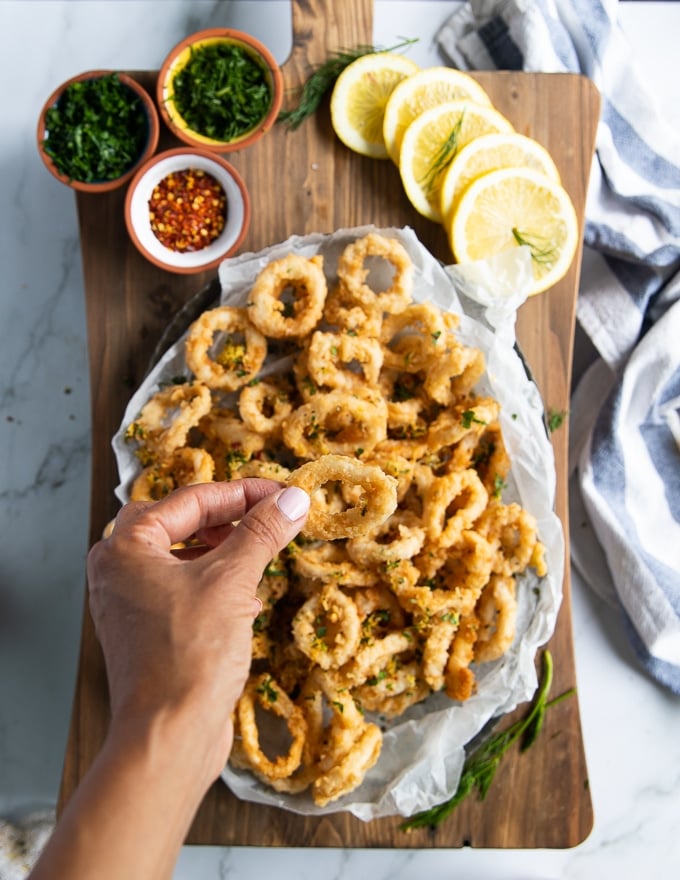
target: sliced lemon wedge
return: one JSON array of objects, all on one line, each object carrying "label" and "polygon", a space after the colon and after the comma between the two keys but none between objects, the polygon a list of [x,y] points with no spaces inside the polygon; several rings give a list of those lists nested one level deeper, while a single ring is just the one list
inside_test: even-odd
[{"label": "sliced lemon wedge", "polygon": [[508,167],[531,167],[560,183],[560,174],[552,158],[546,149],[534,139],[516,132],[483,135],[475,139],[462,148],[453,159],[442,178],[440,190],[440,209],[445,222],[450,219],[465,188],[475,179],[483,174],[496,169]]},{"label": "sliced lemon wedge", "polygon": [[443,176],[449,164],[460,149],[475,138],[488,133],[514,131],[513,126],[500,112],[490,106],[476,103],[470,100],[457,100],[437,105],[426,110],[414,119],[406,130],[402,141],[399,165],[400,174],[406,194],[414,208],[424,216],[436,222],[442,222],[439,192]]},{"label": "sliced lemon wedge", "polygon": [[383,119],[385,106],[390,95],[400,81],[420,69],[415,62],[399,54],[388,52],[378,52],[362,56],[347,66],[339,76],[334,86],[330,101],[331,122],[335,133],[346,146],[358,153],[375,158],[389,158],[383,137]]},{"label": "sliced lemon wedge", "polygon": [[431,107],[454,100],[469,99],[478,104],[491,105],[491,101],[484,89],[470,76],[458,70],[442,66],[436,66],[421,70],[401,81],[391,93],[385,107],[383,126],[383,137],[390,157],[398,166],[401,145],[405,131],[413,120],[423,112]]},{"label": "sliced lemon wedge", "polygon": [[528,295],[535,295],[551,287],[567,273],[575,255],[579,239],[579,225],[571,199],[561,184],[532,168],[512,167],[491,171],[478,177],[465,189],[446,228],[451,248],[458,264],[487,258],[524,244],[530,249],[535,282]]}]

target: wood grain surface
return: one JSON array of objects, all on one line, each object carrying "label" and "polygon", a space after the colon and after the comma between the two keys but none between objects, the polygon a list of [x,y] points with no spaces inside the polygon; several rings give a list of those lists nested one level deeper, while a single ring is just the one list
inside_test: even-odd
[{"label": "wood grain surface", "polygon": [[[543,734],[527,753],[509,752],[484,803],[470,796],[437,831],[402,832],[398,817],[365,823],[343,812],[323,818],[307,818],[273,808],[239,802],[220,781],[207,794],[188,837],[188,843],[219,845],[418,848],[470,846],[492,848],[572,847],[590,832],[593,818],[576,696],[560,703],[548,713]],[[161,271],[143,259],[128,240],[123,219],[124,190],[102,195],[77,195],[89,340],[93,435],[90,538],[93,543],[118,507],[113,490],[118,481],[110,440],[118,428],[127,402],[144,376],[154,350],[173,317],[216,273],[182,277]],[[379,226],[411,226],[424,244],[446,264],[453,260],[441,228],[416,214],[404,196],[397,170],[391,162],[371,160],[349,152],[332,134],[327,103],[295,133],[279,125],[255,146],[228,157],[244,176],[252,196],[252,224],[241,251],[254,251],[298,233],[331,232],[337,228],[373,223]],[[577,75],[485,72],[474,75],[518,131],[536,138],[550,150],[582,221],[600,99],[591,82]],[[580,263],[580,252],[566,277],[550,291],[523,304],[518,319],[519,344],[544,397],[545,409],[568,410],[575,306]],[[313,68],[335,50],[372,42],[372,0],[293,0],[293,52],[283,67],[288,102]],[[97,754],[106,733],[109,718],[105,669],[90,617],[85,604],[80,657],[60,795],[62,809]],[[569,571],[564,576],[564,599],[550,647],[555,661],[554,695],[575,686]],[[568,543],[567,424],[552,434],[558,481],[556,505]],[[153,92],[154,73],[133,74]],[[175,145],[165,131],[161,147]],[[524,711],[521,706],[508,722]]]}]

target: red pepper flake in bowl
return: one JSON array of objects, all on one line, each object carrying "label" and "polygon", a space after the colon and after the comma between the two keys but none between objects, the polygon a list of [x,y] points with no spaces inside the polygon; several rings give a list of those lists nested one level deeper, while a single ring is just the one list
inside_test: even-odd
[{"label": "red pepper flake in bowl", "polygon": [[212,243],[224,229],[227,213],[227,199],[222,186],[212,175],[200,169],[190,169],[170,173],[155,186],[149,201],[149,214],[152,231],[164,247],[177,252],[199,251]]}]

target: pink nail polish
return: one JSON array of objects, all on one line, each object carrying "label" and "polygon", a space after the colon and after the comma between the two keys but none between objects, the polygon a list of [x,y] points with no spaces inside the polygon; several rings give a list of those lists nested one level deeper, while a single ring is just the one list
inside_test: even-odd
[{"label": "pink nail polish", "polygon": [[283,515],[292,522],[298,520],[308,512],[310,503],[309,495],[303,490],[292,485],[283,491],[276,501],[277,506]]}]

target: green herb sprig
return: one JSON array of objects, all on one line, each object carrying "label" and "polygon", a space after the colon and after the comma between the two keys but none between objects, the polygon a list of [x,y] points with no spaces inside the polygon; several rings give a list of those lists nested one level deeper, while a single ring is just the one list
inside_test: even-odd
[{"label": "green herb sprig", "polygon": [[550,243],[548,239],[513,227],[512,230],[512,235],[519,246],[525,245],[529,247],[532,260],[541,265],[546,265],[550,266],[555,260],[556,254],[556,249],[554,245]]},{"label": "green herb sprig", "polygon": [[458,150],[458,144],[464,119],[464,113],[461,113],[452,130],[435,155],[432,163],[425,174],[418,182],[421,184],[428,194],[431,194],[438,178],[454,157]]},{"label": "green herb sprig", "polygon": [[550,408],[547,415],[547,422],[550,433],[552,433],[560,428],[563,424],[567,416],[567,410],[562,410],[558,411],[553,408]]},{"label": "green herb sprig", "polygon": [[333,52],[326,61],[314,70],[303,85],[297,105],[289,110],[281,110],[276,121],[285,123],[289,129],[294,130],[298,128],[306,118],[314,114],[318,108],[324,96],[334,85],[337,79],[347,66],[362,56],[378,52],[393,52],[417,42],[417,38],[404,40],[394,46],[384,49],[379,49],[371,45],[360,45],[351,49],[345,49]]},{"label": "green herb sprig", "polygon": [[475,788],[481,801],[486,797],[502,758],[512,745],[519,741],[521,752],[526,751],[536,740],[542,728],[547,710],[575,693],[573,688],[551,700],[548,699],[553,677],[553,663],[550,651],[545,650],[542,656],[543,666],[542,679],[530,709],[526,715],[505,730],[491,736],[467,756],[457,790],[449,800],[430,809],[414,815],[400,826],[401,830],[409,830],[426,827],[434,828],[451,815],[455,809]]}]

